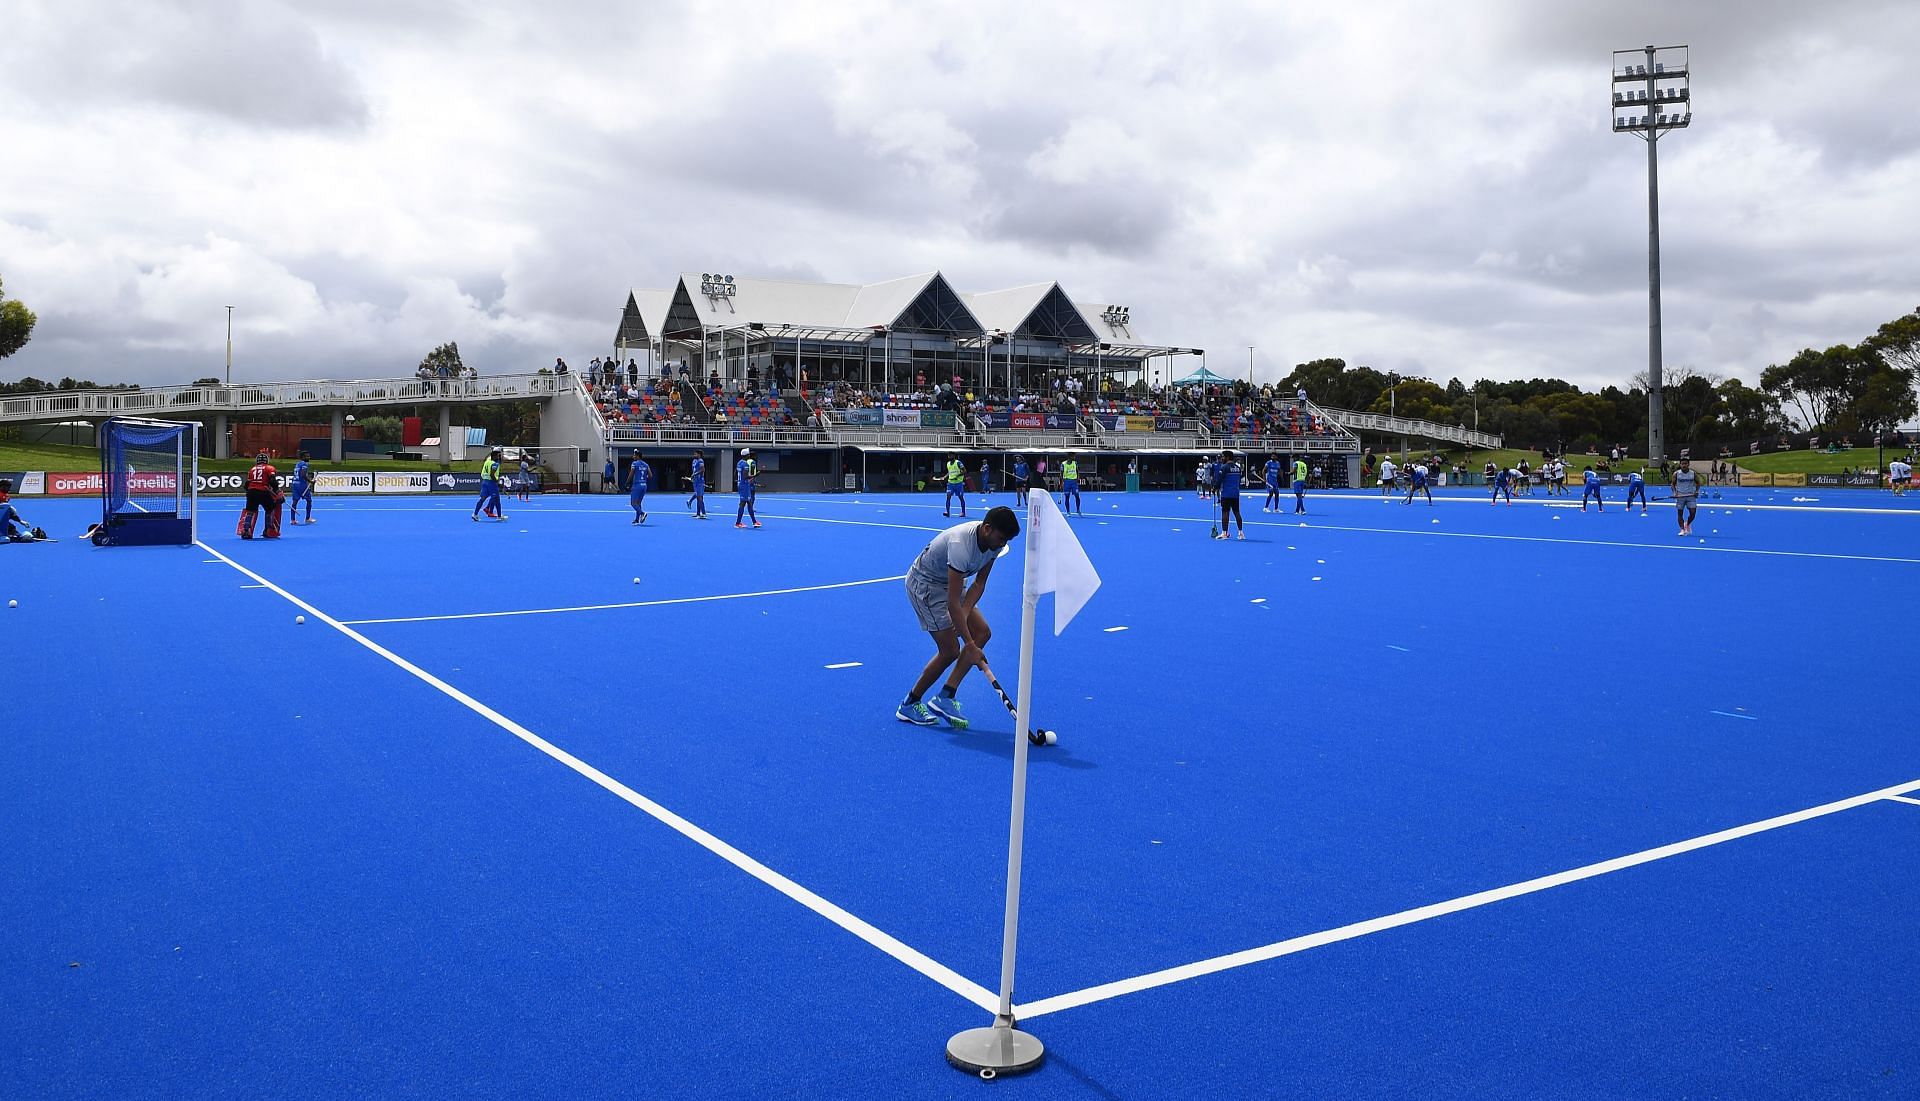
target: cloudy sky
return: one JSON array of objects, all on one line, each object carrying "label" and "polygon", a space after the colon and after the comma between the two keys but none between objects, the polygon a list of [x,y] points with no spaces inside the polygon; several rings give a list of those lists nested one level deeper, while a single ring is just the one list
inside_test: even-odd
[{"label": "cloudy sky", "polygon": [[1646,163],[1643,143],[1609,131],[1610,51],[1653,43],[1691,45],[1697,122],[1660,143],[1666,361],[1748,379],[1803,346],[1855,341],[1920,302],[1919,4],[1894,2],[1541,3],[1534,0],[1280,4],[1002,2],[437,3],[426,0],[213,1],[15,0],[0,41],[0,280],[40,315],[33,343],[0,366],[0,376],[178,383],[223,369],[227,304],[235,305],[236,379],[404,375],[433,344],[452,339],[482,372],[506,372],[605,351],[628,287],[664,286],[682,269],[864,283],[937,268],[969,292],[1055,279],[1076,299],[1125,303],[1152,339],[1206,347],[1214,369],[1270,377],[1322,355],[1444,379],[1558,376],[1588,387],[1623,381],[1646,364]]}]

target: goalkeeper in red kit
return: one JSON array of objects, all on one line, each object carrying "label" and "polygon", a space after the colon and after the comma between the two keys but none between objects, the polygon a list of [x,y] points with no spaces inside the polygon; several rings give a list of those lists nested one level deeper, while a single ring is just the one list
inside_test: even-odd
[{"label": "goalkeeper in red kit", "polygon": [[277,480],[277,471],[269,460],[267,452],[261,451],[246,476],[246,503],[237,526],[237,533],[241,539],[252,539],[257,512],[265,511],[264,539],[280,538],[282,493]]}]

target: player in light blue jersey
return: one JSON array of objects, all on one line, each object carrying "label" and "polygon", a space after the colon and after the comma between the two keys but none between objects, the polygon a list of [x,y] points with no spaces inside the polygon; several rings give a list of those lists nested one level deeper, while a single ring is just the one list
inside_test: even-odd
[{"label": "player in light blue jersey", "polygon": [[755,510],[755,479],[758,472],[757,463],[752,457],[751,448],[742,448],[735,472],[738,501],[735,528],[747,528],[742,519],[751,518],[753,528],[757,529],[762,527]]},{"label": "player in light blue jersey", "polygon": [[628,471],[628,482],[630,503],[635,515],[632,525],[642,524],[648,517],[644,509],[645,497],[651,485],[653,475],[650,466],[644,460],[640,452],[635,450]]},{"label": "player in light blue jersey", "polygon": [[1585,466],[1583,476],[1583,496],[1581,504],[1581,511],[1585,512],[1588,499],[1593,500],[1598,507],[1598,511],[1604,512],[1604,504],[1601,493],[1601,484],[1597,475],[1591,466]]}]

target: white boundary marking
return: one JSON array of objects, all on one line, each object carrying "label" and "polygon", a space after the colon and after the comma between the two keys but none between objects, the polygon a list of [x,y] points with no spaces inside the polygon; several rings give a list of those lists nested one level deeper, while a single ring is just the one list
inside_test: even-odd
[{"label": "white boundary marking", "polygon": [[[1850,513],[1854,514],[1920,517],[1920,509],[1898,507],[1872,508],[1839,505],[1822,507],[1787,504],[1773,504],[1716,498],[1702,500],[1698,509],[1703,514],[1712,509],[1782,511],[1818,513]],[[1394,501],[1404,495],[1397,493],[1390,497],[1368,492],[1309,490],[1309,499],[1368,501]],[[1469,495],[1452,492],[1453,487],[1447,487],[1448,491],[1434,497],[1435,503],[1489,505],[1490,497],[1480,491]],[[1579,500],[1568,497],[1515,498],[1516,504],[1537,507],[1579,507]],[[821,503],[846,504],[861,503],[817,495],[788,497],[784,499],[804,500]],[[897,504],[896,507],[932,508],[932,504]],[[1172,491],[1156,490],[1143,496],[1162,495]],[[1671,498],[1652,502],[1672,507]],[[1092,496],[1128,496],[1120,493],[1104,493]],[[1186,497],[1193,497],[1192,491],[1186,491]],[[1624,493],[1625,486],[1617,487]]]},{"label": "white boundary marking", "polygon": [[199,546],[342,634],[729,863],[891,957],[989,1013],[998,1011],[998,995],[775,871],[708,832],[556,746],[465,693],[416,666],[203,542]]},{"label": "white boundary marking", "polygon": [[864,586],[902,580],[906,574],[884,577],[781,589],[593,605],[448,614],[410,617],[374,618],[339,621],[350,626],[474,619],[622,609],[732,600]]},{"label": "white boundary marking", "polygon": [[1260,962],[1557,887],[1858,807],[1920,789],[1920,779],[1883,789],[1616,858],[1332,929],[1043,999],[1016,1008],[1016,1017],[1027,1019]]},{"label": "white boundary marking", "polygon": [[1901,795],[1889,795],[1888,799],[1904,803],[1920,806],[1920,799],[1911,798]]}]

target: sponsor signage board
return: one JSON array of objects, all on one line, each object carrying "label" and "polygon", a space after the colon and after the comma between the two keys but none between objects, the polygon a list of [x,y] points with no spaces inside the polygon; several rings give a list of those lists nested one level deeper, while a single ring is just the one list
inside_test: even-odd
[{"label": "sponsor signage board", "polygon": [[950,428],[955,426],[956,421],[955,414],[951,411],[945,410],[920,410],[919,426],[924,427]]},{"label": "sponsor signage board", "polygon": [[1141,432],[1152,431],[1157,427],[1156,420],[1153,416],[1134,415],[1128,415],[1124,418],[1127,431]]},{"label": "sponsor signage board", "polygon": [[1178,417],[1155,417],[1153,423],[1154,430],[1167,432],[1183,430],[1182,419]]},{"label": "sponsor signage board", "polygon": [[1807,476],[1807,485],[1819,487],[1847,487],[1878,488],[1883,482],[1882,477],[1871,474],[1812,474]]},{"label": "sponsor signage board", "polygon": [[371,472],[359,471],[321,471],[314,474],[314,490],[316,494],[334,494],[367,493],[373,492],[373,476]]},{"label": "sponsor signage board", "polygon": [[426,493],[432,490],[432,475],[427,471],[391,472],[374,472],[373,485],[375,493]]},{"label": "sponsor signage board", "polygon": [[879,425],[883,423],[882,410],[870,407],[845,410],[844,417],[845,423],[852,425]]},{"label": "sponsor signage board", "polygon": [[431,488],[433,492],[461,493],[477,495],[480,489],[481,480],[478,474],[461,472],[441,472],[431,475]]},{"label": "sponsor signage board", "polygon": [[1046,415],[1037,413],[1023,413],[1018,412],[1010,414],[1010,426],[1015,429],[1037,429],[1046,427]]},{"label": "sponsor signage board", "polygon": [[899,409],[887,408],[882,411],[882,423],[888,427],[912,427],[916,428],[921,426],[921,411],[912,409]]}]

